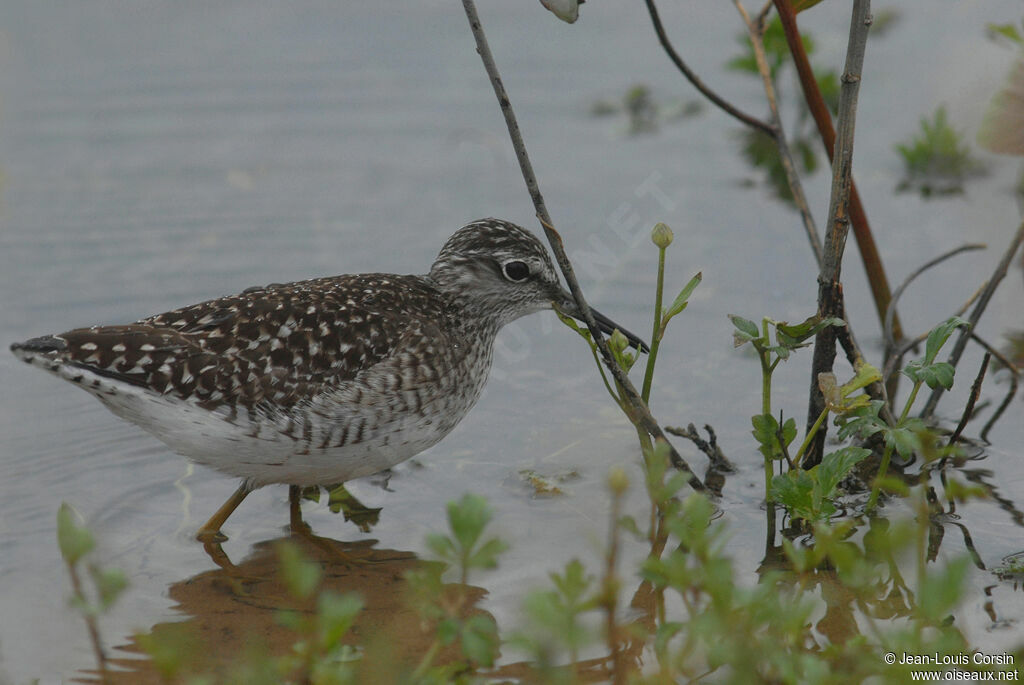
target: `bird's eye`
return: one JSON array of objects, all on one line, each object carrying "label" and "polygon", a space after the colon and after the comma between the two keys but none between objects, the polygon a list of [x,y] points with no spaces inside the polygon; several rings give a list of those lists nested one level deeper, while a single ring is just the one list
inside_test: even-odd
[{"label": "bird's eye", "polygon": [[505,277],[511,281],[516,282],[520,282],[526,279],[530,274],[529,266],[525,262],[519,261],[510,261],[503,265],[502,270]]}]

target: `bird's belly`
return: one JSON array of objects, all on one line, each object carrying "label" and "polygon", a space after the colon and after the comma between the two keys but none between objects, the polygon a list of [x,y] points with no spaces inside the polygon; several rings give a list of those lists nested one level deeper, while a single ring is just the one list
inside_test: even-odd
[{"label": "bird's belly", "polygon": [[191,402],[121,385],[117,390],[92,391],[114,414],[139,426],[159,439],[176,452],[223,473],[245,479],[256,486],[279,483],[305,486],[336,483],[373,474],[406,460],[440,441],[469,410],[472,401],[460,406],[446,405],[443,417],[427,412],[362,413],[353,415],[337,414],[326,416],[314,412],[275,417],[242,409],[231,411],[227,408],[211,410]]}]

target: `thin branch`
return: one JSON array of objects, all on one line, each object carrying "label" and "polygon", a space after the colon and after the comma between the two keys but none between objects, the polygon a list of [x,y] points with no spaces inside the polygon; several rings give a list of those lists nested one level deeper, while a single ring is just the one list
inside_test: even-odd
[{"label": "thin branch", "polygon": [[688,66],[676,51],[668,37],[661,20],[654,0],[645,0],[646,5],[659,41],[669,58],[673,63],[692,85],[710,101],[731,116],[743,123],[761,131],[774,138],[776,137],[776,127],[742,111],[721,97],[705,84]]},{"label": "thin branch", "polygon": [[[953,432],[948,439],[947,445],[951,446],[958,441],[969,420],[972,418],[977,401],[980,395],[981,388],[992,357],[991,353],[986,352],[979,370],[972,384],[968,401],[962,413],[961,418]],[[947,457],[943,457],[942,464],[944,465]]]},{"label": "thin branch", "polygon": [[[814,74],[797,25],[796,16],[790,0],[773,0],[791,53],[805,100],[815,122],[830,162],[834,158],[835,134],[831,116]],[[891,296],[889,284],[855,183],[851,178],[850,197],[850,220],[880,321],[891,307]],[[903,335],[898,317],[895,317],[892,327],[896,337],[901,339]]]},{"label": "thin branch", "polygon": [[657,440],[663,440],[669,447],[669,454],[674,467],[689,474],[688,482],[693,489],[703,492],[706,488],[668,439],[624,371],[616,363],[585,299],[565,251],[561,237],[555,228],[546,207],[513,110],[488,44],[473,0],[463,0],[464,9],[480,56],[493,88],[506,123],[523,178],[534,205],[537,217],[541,224],[571,293],[611,375],[619,383],[630,406],[630,417]]},{"label": "thin branch", "polygon": [[[820,270],[823,262],[823,253],[820,238],[803,189],[781,121],[775,91],[765,53],[763,41],[764,23],[765,16],[763,11],[756,21],[752,20],[740,0],[734,0],[734,4],[745,22],[754,52],[757,65],[762,78],[764,88],[770,111],[775,141],[780,155],[780,159],[794,203],[798,209],[809,241]],[[767,4],[765,10],[770,9],[771,5]]]},{"label": "thin branch", "polygon": [[[846,60],[842,76],[838,120],[838,131],[832,168],[832,182],[829,211],[829,228],[826,235],[824,259],[819,278],[818,315],[824,318],[835,316],[843,310],[843,298],[841,280],[841,267],[849,226],[849,197],[852,174],[852,160],[857,101],[868,32],[871,23],[870,0],[854,0],[853,4]],[[828,326],[816,335],[814,347],[807,426],[812,426],[826,405],[817,381],[818,374],[832,371],[836,348],[835,328]],[[824,425],[816,436],[805,462],[812,465],[821,461],[826,433]]]},{"label": "thin branch", "polygon": [[[959,361],[969,339],[969,333],[975,329],[989,302],[996,289],[1006,275],[1009,265],[1024,239],[1024,222],[1021,223],[1014,237],[989,280],[988,285],[982,293],[969,318],[969,327],[961,330],[947,361],[955,367]],[[920,414],[921,418],[928,418],[932,416],[944,389],[940,385],[933,390]]]},{"label": "thin branch", "polygon": [[[884,361],[883,367],[888,370],[892,359],[897,358],[895,354],[898,347],[894,332],[894,320],[897,302],[910,284],[924,272],[950,258],[966,251],[985,249],[986,245],[979,243],[971,243],[962,245],[956,248],[941,254],[921,266],[908,275],[892,294],[888,309],[886,310],[883,325],[883,333],[886,345],[883,357]],[[911,346],[916,346],[916,342]]]},{"label": "thin branch", "polygon": [[987,353],[994,357],[1010,371],[1010,388],[1006,396],[986,423],[979,434],[981,440],[988,443],[988,433],[1006,410],[1017,393],[1021,373],[1017,366],[998,350],[972,331],[971,338],[985,349]]}]

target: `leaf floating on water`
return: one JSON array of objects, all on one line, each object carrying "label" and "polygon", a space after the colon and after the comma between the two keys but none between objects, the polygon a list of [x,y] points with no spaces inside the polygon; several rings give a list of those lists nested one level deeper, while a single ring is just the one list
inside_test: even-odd
[{"label": "leaf floating on water", "polygon": [[567,494],[561,486],[568,482],[580,478],[579,473],[575,470],[549,475],[541,474],[531,469],[524,469],[519,471],[520,478],[530,489],[532,497],[555,497]]}]

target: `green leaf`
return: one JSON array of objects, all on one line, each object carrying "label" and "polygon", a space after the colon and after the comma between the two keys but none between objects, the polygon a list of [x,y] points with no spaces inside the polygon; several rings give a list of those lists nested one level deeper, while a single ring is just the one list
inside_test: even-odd
[{"label": "green leaf", "polygon": [[781,459],[784,455],[784,447],[788,447],[796,437],[797,431],[795,420],[791,418],[784,421],[780,429],[778,422],[773,416],[765,414],[751,416],[753,428],[752,434],[761,446],[760,450],[763,456],[770,459]]},{"label": "green leaf", "polygon": [[447,618],[440,621],[436,628],[436,638],[444,645],[452,644],[459,636],[460,632],[460,621],[454,618]]},{"label": "green leaf", "polygon": [[64,559],[69,565],[74,565],[94,548],[95,542],[92,534],[85,526],[77,524],[80,518],[70,505],[62,502],[57,515],[57,535],[59,548]]},{"label": "green leaf", "polygon": [[426,536],[426,545],[433,555],[444,561],[453,562],[458,559],[458,555],[456,551],[455,544],[448,536],[436,533],[431,533]]},{"label": "green leaf", "polygon": [[574,558],[566,564],[564,574],[560,575],[552,571],[549,575],[559,592],[566,600],[568,604],[575,604],[583,597],[594,579],[592,575],[587,574],[583,565],[579,560]]},{"label": "green leaf", "polygon": [[762,455],[771,458],[774,446],[778,444],[777,436],[778,430],[778,421],[770,414],[759,414],[751,417],[751,421],[753,428],[752,434],[761,446]]},{"label": "green leaf", "polygon": [[448,519],[450,528],[460,549],[464,551],[469,551],[474,547],[491,517],[490,507],[485,498],[468,492],[457,502],[450,502],[447,506]]},{"label": "green leaf", "polygon": [[948,339],[955,329],[962,326],[968,327],[970,323],[959,317],[954,316],[931,330],[927,338],[926,345],[926,352],[924,360],[926,364],[933,362],[938,352]]},{"label": "green leaf", "polygon": [[1004,24],[986,23],[986,32],[992,37],[1001,37],[1019,45],[1024,44],[1024,38],[1013,24]]},{"label": "green leaf", "polygon": [[646,535],[640,531],[639,527],[634,517],[630,515],[623,515],[619,521],[619,525],[625,530],[639,540],[646,539]]},{"label": "green leaf", "polygon": [[301,489],[300,495],[303,500],[307,500],[319,503],[320,499],[320,486],[309,486]]},{"label": "green leaf", "polygon": [[105,611],[113,605],[128,585],[127,576],[119,569],[102,569],[91,566],[89,570],[95,584],[100,603],[100,609]]},{"label": "green leaf", "polygon": [[497,625],[493,617],[486,614],[477,614],[468,618],[463,624],[461,635],[461,646],[463,654],[472,661],[485,667],[491,667],[498,655],[500,642]]},{"label": "green leaf", "polygon": [[940,386],[947,390],[951,389],[953,385],[955,370],[951,364],[944,362],[937,362],[923,370],[923,379],[928,386],[933,389]]},{"label": "green leaf", "polygon": [[782,504],[795,517],[810,520],[816,519],[816,509],[813,498],[814,486],[814,481],[809,472],[802,469],[794,469],[772,479],[769,500]]},{"label": "green leaf", "polygon": [[886,431],[884,436],[886,443],[890,445],[899,453],[901,457],[908,457],[921,447],[920,436],[911,428],[906,426],[902,426]]},{"label": "green leaf", "polygon": [[505,542],[497,538],[491,538],[484,542],[477,550],[477,551],[467,558],[467,568],[495,568],[498,564],[497,560],[498,556],[509,548]]},{"label": "green leaf", "polygon": [[734,332],[734,346],[739,347],[748,342],[760,338],[760,331],[757,325],[753,321],[734,315],[728,315],[736,330]]},{"label": "green leaf", "polygon": [[969,560],[966,556],[951,560],[943,567],[936,569],[932,568],[923,581],[917,593],[918,601],[918,608],[925,617],[933,621],[938,622],[945,620],[949,612],[953,610],[959,602],[965,588],[967,573],[969,569]]},{"label": "green leaf", "polygon": [[590,331],[585,326],[581,326],[574,318],[565,315],[556,309],[554,310],[556,315],[562,323],[574,331],[579,335],[594,349],[595,347]]},{"label": "green leaf", "polygon": [[684,630],[687,624],[680,622],[668,621],[659,625],[655,635],[654,647],[656,652],[661,654],[666,653],[669,641]]},{"label": "green leaf", "polygon": [[872,451],[859,447],[848,446],[824,456],[821,463],[814,468],[822,497],[832,497],[835,489],[842,480],[851,471],[854,466],[868,456]]},{"label": "green leaf", "polygon": [[882,379],[882,375],[878,369],[872,365],[867,363],[862,363],[857,365],[855,376],[849,381],[841,386],[841,393],[843,397],[847,397],[854,392]]},{"label": "green leaf", "polygon": [[845,440],[854,437],[865,439],[881,431],[889,430],[888,425],[878,415],[884,403],[882,400],[871,400],[867,405],[854,409],[851,413],[836,417],[836,422],[839,426],[838,439]]},{"label": "green leaf", "polygon": [[665,311],[662,318],[662,327],[670,319],[684,310],[688,304],[688,298],[700,283],[702,279],[702,273],[698,272],[684,287]]},{"label": "green leaf", "polygon": [[845,326],[845,322],[839,318],[832,317],[823,319],[816,315],[812,315],[799,324],[789,324],[785,322],[779,322],[775,323],[777,341],[779,345],[790,349],[796,349],[805,345],[808,340],[826,327],[833,326]]}]

